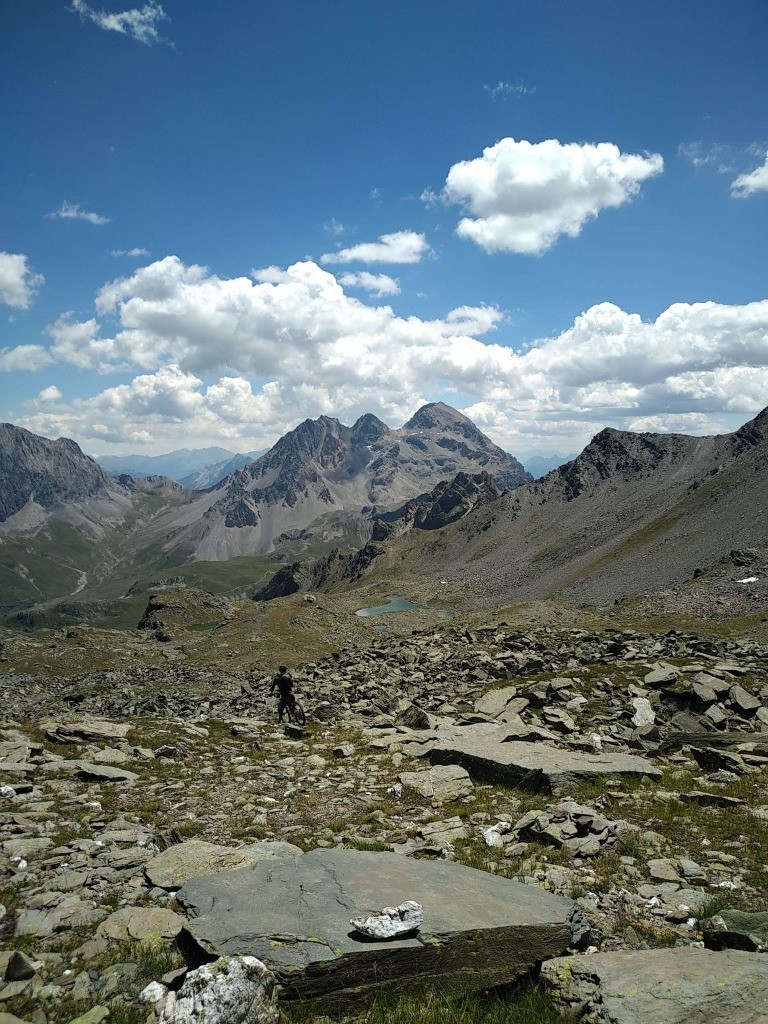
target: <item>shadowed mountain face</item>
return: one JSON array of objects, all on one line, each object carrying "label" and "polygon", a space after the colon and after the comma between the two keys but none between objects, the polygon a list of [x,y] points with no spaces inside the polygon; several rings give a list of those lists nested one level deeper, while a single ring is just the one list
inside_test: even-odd
[{"label": "shadowed mountain face", "polygon": [[395,431],[369,413],[350,427],[326,416],[304,422],[280,439],[266,455],[243,468],[168,522],[168,532],[173,533],[172,548],[184,548],[196,558],[215,560],[268,551],[276,537],[287,531],[305,528],[320,515],[339,510],[360,510],[372,506],[393,507],[422,494],[460,472],[487,472],[500,491],[531,479],[519,462],[488,439],[467,417],[441,403],[424,406],[401,428]]},{"label": "shadowed mountain face", "polygon": [[557,595],[570,601],[608,603],[632,593],[664,589],[690,579],[696,570],[712,565],[734,549],[768,544],[768,413],[767,409],[734,434],[705,437],[665,434],[639,434],[603,429],[576,459],[468,514],[438,534],[411,534],[396,541],[387,558],[413,573],[467,584],[493,604]]},{"label": "shadowed mountain face", "polygon": [[68,502],[82,502],[90,499],[105,498],[115,483],[91,458],[84,454],[74,441],[64,438],[52,441],[10,424],[3,422],[0,426],[0,523],[31,505],[46,509]]}]

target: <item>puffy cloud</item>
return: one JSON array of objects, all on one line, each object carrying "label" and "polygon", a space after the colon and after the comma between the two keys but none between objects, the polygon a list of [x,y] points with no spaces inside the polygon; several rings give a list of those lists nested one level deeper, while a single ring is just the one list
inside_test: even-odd
[{"label": "puffy cloud", "polygon": [[151,255],[147,249],[137,247],[129,250],[116,249],[111,251],[111,255],[114,257],[143,257]]},{"label": "puffy cloud", "polygon": [[750,172],[741,175],[734,180],[731,185],[731,196],[738,198],[746,198],[758,192],[764,191],[768,191],[768,152],[766,152],[765,160],[762,165]]},{"label": "puffy cloud", "polygon": [[89,20],[104,30],[126,35],[147,45],[162,41],[157,28],[159,22],[169,20],[162,7],[156,0],[150,0],[142,7],[114,13],[95,10],[83,0],[71,0],[71,10],[79,14],[82,20]]},{"label": "puffy cloud", "polygon": [[394,425],[402,422],[424,401],[441,398],[467,410],[497,441],[513,449],[541,450],[543,445],[571,451],[606,424],[625,428],[640,422],[699,427],[707,432],[734,426],[765,405],[768,392],[768,300],[739,305],[676,303],[651,322],[607,302],[589,308],[561,333],[517,350],[492,339],[492,331],[511,330],[503,312],[491,306],[459,307],[436,320],[397,316],[388,305],[370,305],[349,295],[334,276],[312,262],[255,270],[251,277],[225,278],[168,256],[104,286],[96,296],[97,316],[81,322],[65,316],[50,327],[51,347],[27,346],[0,353],[0,367],[20,368],[54,359],[101,370],[137,368],[141,373],[131,382],[74,403],[31,408],[24,424],[34,431],[68,433],[82,440],[122,436],[137,444],[143,432],[155,445],[232,439],[256,448],[271,442],[306,416],[335,415],[347,422],[370,410]]},{"label": "puffy cloud", "polygon": [[59,387],[52,385],[40,391],[37,397],[37,400],[42,403],[48,403],[58,401],[63,397]]},{"label": "puffy cloud", "polygon": [[553,139],[537,143],[506,138],[484,150],[481,157],[457,163],[450,168],[442,194],[443,202],[463,205],[471,215],[460,219],[456,234],[473,241],[489,253],[504,251],[530,255],[542,254],[552,247],[561,234],[577,237],[587,221],[597,216],[601,210],[623,205],[636,195],[644,181],[662,172],[664,159],[658,154],[624,154],[612,143],[589,144],[563,143]]},{"label": "puffy cloud", "polygon": [[366,271],[342,274],[338,279],[341,284],[346,287],[357,287],[361,288],[377,298],[401,293],[398,280],[384,274],[373,274]]},{"label": "puffy cloud", "polygon": [[363,243],[331,253],[324,254],[320,261],[327,264],[356,262],[369,263],[391,263],[410,264],[417,263],[431,251],[424,235],[413,231],[405,230],[380,236],[376,242]]},{"label": "puffy cloud", "polygon": [[36,291],[44,282],[44,276],[34,273],[29,266],[25,255],[0,252],[0,302],[12,307],[20,309],[28,309]]},{"label": "puffy cloud", "polygon": [[108,218],[94,212],[86,211],[77,204],[73,204],[66,200],[64,200],[58,209],[47,214],[46,217],[50,219],[72,219],[83,220],[94,225],[104,225],[110,222],[111,218]]},{"label": "puffy cloud", "polygon": [[7,347],[0,349],[0,371],[29,371],[33,372],[51,364],[54,360],[46,347],[34,344],[19,345],[14,348]]}]

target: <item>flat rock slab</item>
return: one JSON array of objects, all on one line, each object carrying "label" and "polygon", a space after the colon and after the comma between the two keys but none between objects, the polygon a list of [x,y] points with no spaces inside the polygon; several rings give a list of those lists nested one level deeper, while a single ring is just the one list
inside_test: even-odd
[{"label": "flat rock slab", "polygon": [[568,1019],[596,1024],[765,1024],[768,1019],[768,958],[763,954],[730,950],[719,953],[693,946],[632,952],[606,953],[580,957],[564,957],[545,962],[540,979],[557,1007]]},{"label": "flat rock slab", "polygon": [[198,840],[191,840],[170,847],[153,858],[145,867],[145,873],[151,885],[168,890],[178,890],[192,877],[214,874],[246,867],[266,859],[299,856],[302,852],[299,847],[285,842],[263,842],[237,848],[226,847]]},{"label": "flat rock slab", "polygon": [[404,786],[413,790],[426,798],[431,798],[439,803],[453,801],[470,795],[473,790],[473,784],[466,770],[457,765],[441,765],[422,772],[403,772],[397,778]]},{"label": "flat rock slab", "polygon": [[[261,862],[250,868],[190,880],[176,896],[189,920],[179,940],[191,965],[219,956],[253,955],[274,971],[282,987],[282,998],[311,1003],[312,1012],[338,1015],[365,1008],[382,991],[401,993],[434,988],[456,994],[506,983],[527,972],[535,964],[566,949],[583,927],[580,911],[570,899],[447,861],[414,860],[393,854],[338,850],[315,850],[296,858]],[[416,934],[383,942],[364,938],[350,926],[350,919],[385,905],[396,905],[412,899],[423,905],[424,923]]]},{"label": "flat rock slab", "polygon": [[46,730],[46,736],[49,740],[62,743],[102,742],[123,739],[129,734],[131,726],[127,724],[93,719],[76,722],[56,723],[50,725]]},{"label": "flat rock slab", "polygon": [[134,907],[121,908],[113,913],[99,925],[96,933],[97,937],[115,941],[131,941],[146,942],[154,940],[175,938],[185,923],[183,919],[170,909],[159,907]]},{"label": "flat rock slab", "polygon": [[467,737],[455,734],[445,741],[438,739],[430,751],[430,759],[433,764],[459,764],[475,777],[508,784],[533,791],[557,793],[567,786],[600,779],[619,779],[629,777],[660,776],[660,770],[645,759],[637,756],[619,753],[588,754],[569,750],[562,750],[543,742],[534,743],[522,741],[504,742],[492,735],[473,735],[474,727],[466,727]]}]

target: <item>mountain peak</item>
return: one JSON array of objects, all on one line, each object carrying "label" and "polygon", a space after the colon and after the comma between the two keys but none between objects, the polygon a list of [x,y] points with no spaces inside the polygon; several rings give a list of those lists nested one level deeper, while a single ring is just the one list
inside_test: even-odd
[{"label": "mountain peak", "polygon": [[404,426],[403,430],[420,429],[428,429],[438,427],[446,428],[455,427],[458,423],[463,425],[472,422],[464,414],[443,402],[427,403],[419,409]]},{"label": "mountain peak", "polygon": [[390,432],[389,427],[381,420],[372,413],[366,413],[360,417],[353,425],[351,429],[351,438],[354,446],[367,445],[372,444],[379,440]]}]

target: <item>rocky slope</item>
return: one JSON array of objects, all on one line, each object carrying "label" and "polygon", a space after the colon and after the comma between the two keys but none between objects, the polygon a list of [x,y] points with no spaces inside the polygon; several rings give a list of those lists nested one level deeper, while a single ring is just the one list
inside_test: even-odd
[{"label": "rocky slope", "polygon": [[[298,927],[296,905],[315,906],[326,874],[309,871],[322,856],[340,866],[348,851],[379,885],[425,903],[424,936],[465,900],[485,908],[493,925],[494,905],[514,899],[517,931],[542,921],[542,907],[561,907],[570,927],[548,939],[569,947],[567,961],[548,961],[541,974],[557,1005],[573,1019],[604,1019],[578,1010],[609,1003],[615,1024],[672,1022],[683,1004],[690,1018],[732,1024],[756,1023],[765,991],[766,904],[768,649],[747,640],[717,640],[680,632],[515,631],[497,620],[475,629],[457,624],[344,651],[293,670],[312,716],[306,729],[277,727],[266,677],[247,677],[244,664],[200,673],[176,664],[148,671],[135,666],[71,679],[0,677],[0,693],[15,717],[0,724],[1,824],[0,999],[10,1021],[63,1024],[107,1019],[200,1021],[201,1015],[169,1016],[168,1008],[198,980],[199,942],[221,942],[229,969],[239,962],[237,944],[267,935],[262,955],[279,975],[292,951],[350,920],[354,893],[344,872],[332,874],[335,896],[311,929]],[[476,946],[494,937],[503,954],[486,958],[508,980],[528,971],[501,930],[489,934],[484,920],[466,949],[453,948],[449,969],[471,975]],[[384,956],[383,977],[398,986],[421,947],[412,938],[399,958],[394,944],[361,946],[368,978]],[[310,1003],[299,1020],[318,1019],[357,969],[349,959],[344,970],[313,971]],[[559,778],[556,796],[541,772],[511,783],[508,761],[531,745]],[[229,984],[226,1024],[244,1024],[254,1001]],[[430,877],[463,880],[456,907],[430,898]],[[477,744],[485,765],[444,763],[445,749],[467,743]],[[236,886],[274,874],[280,880],[263,899]],[[411,993],[412,1005],[437,999],[426,976]],[[495,1019],[514,1019],[514,994],[503,993],[497,1006]],[[535,962],[554,954],[548,941],[522,943]],[[279,991],[281,1010],[291,1019],[291,988]],[[267,929],[258,917],[276,893]],[[531,1020],[558,1021],[544,1006]],[[378,891],[356,909],[373,909]]]},{"label": "rocky slope", "polygon": [[487,472],[501,491],[531,479],[518,461],[489,440],[468,418],[440,402],[422,407],[403,427],[395,431],[371,414],[364,415],[350,428],[329,417],[307,420],[278,441],[268,454],[232,476],[163,525],[169,536],[168,551],[181,551],[197,559],[217,560],[269,551],[275,539],[287,531],[304,529],[318,517],[336,510],[360,510],[374,506],[392,508],[461,472]]},{"label": "rocky slope", "polygon": [[410,535],[395,542],[387,556],[389,568],[465,585],[495,604],[556,594],[570,601],[609,603],[633,593],[662,590],[680,584],[722,559],[731,551],[768,543],[768,418],[767,410],[733,434],[703,437],[668,434],[636,434],[607,429],[600,432],[577,458],[534,482],[506,494],[436,534]]}]

